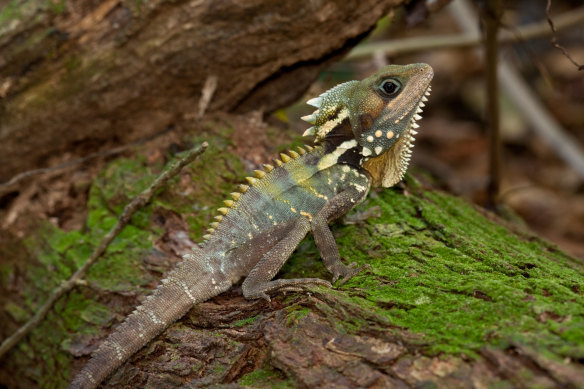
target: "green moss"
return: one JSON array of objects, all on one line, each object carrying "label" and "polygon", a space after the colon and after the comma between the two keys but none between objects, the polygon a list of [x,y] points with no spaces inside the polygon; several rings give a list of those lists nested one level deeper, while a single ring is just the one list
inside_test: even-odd
[{"label": "green moss", "polygon": [[6,4],[0,13],[0,23],[7,23],[9,20],[18,19],[22,16],[19,6],[19,0],[13,0]]},{"label": "green moss", "polygon": [[287,323],[289,327],[291,327],[296,324],[299,320],[311,312],[311,309],[308,308],[295,305],[293,305],[287,308],[287,310],[288,315],[287,316]]},{"label": "green moss", "polygon": [[[198,158],[194,163],[183,169],[183,174],[189,177],[188,186],[177,190],[162,192],[154,201],[152,205],[174,210],[186,219],[190,227],[191,238],[195,241],[201,241],[201,238],[209,224],[217,213],[217,208],[224,206],[223,200],[228,198],[228,194],[234,191],[237,184],[242,182],[247,173],[238,157],[229,152],[228,148],[230,144],[228,140],[233,130],[230,126],[213,127],[213,131],[220,132],[220,137],[202,135],[209,144],[207,151]],[[204,138],[194,138],[193,143],[200,143]],[[205,127],[210,129],[213,123],[208,123]],[[177,177],[175,184],[179,181]]]},{"label": "green moss", "polygon": [[288,279],[295,278],[315,278],[330,279],[330,274],[323,264],[321,260],[312,238],[310,237],[299,245],[297,253],[287,261],[276,278],[284,278]]},{"label": "green moss", "polygon": [[258,316],[253,316],[251,317],[239,320],[233,323],[233,326],[236,327],[243,327],[253,323],[254,322],[258,319]]},{"label": "green moss", "polygon": [[79,57],[75,55],[71,55],[69,56],[63,60],[63,64],[69,73],[81,67],[82,65],[82,59]]},{"label": "green moss", "polygon": [[261,389],[265,388],[284,389],[295,387],[293,381],[285,377],[282,372],[267,367],[265,368],[256,370],[244,375],[238,380],[238,384],[245,387]]},{"label": "green moss", "polygon": [[145,0],[135,0],[134,3],[134,9],[135,13],[139,14],[142,8],[144,1]]},{"label": "green moss", "polygon": [[[511,341],[521,343],[538,350],[546,350],[558,358],[582,358],[584,343],[584,297],[578,291],[584,290],[583,267],[549,245],[526,234],[517,234],[486,218],[467,202],[442,193],[428,190],[405,196],[398,188],[380,192],[368,201],[368,206],[379,206],[383,212],[381,218],[368,220],[366,225],[336,228],[335,233],[342,257],[362,264],[369,263],[373,269],[357,276],[346,284],[345,288],[358,287],[366,300],[374,304],[376,313],[383,315],[393,324],[423,335],[422,339],[430,353],[442,352],[475,356],[477,351],[486,344],[504,345]],[[355,330],[353,323],[344,323],[349,330]]]},{"label": "green moss", "polygon": [[10,314],[15,321],[20,322],[24,322],[29,319],[31,315],[24,309],[20,306],[10,301],[6,303],[5,304],[3,308],[3,309]]},{"label": "green moss", "polygon": [[55,14],[59,15],[60,14],[64,13],[64,12],[66,8],[66,1],[64,0],[59,0],[55,1],[51,0],[48,0],[46,3],[49,10]]}]

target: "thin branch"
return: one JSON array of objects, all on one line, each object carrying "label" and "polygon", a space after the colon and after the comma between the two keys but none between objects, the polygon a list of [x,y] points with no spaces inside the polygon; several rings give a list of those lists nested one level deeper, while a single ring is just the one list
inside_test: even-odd
[{"label": "thin branch", "polygon": [[[436,49],[466,48],[478,46],[482,43],[481,36],[478,31],[472,32],[468,31],[464,34],[460,35],[444,35],[417,37],[400,39],[387,42],[377,42],[364,44],[357,47],[349,53],[345,60],[354,60],[367,58],[377,52],[389,54],[401,54]],[[512,42],[516,42],[518,36],[523,40],[528,40],[540,37],[548,36],[554,33],[550,28],[548,20],[538,22],[518,27],[515,32],[504,31],[499,37],[499,44]],[[581,7],[556,17],[554,22],[555,30],[558,31],[584,22],[584,7]]]},{"label": "thin branch", "polygon": [[48,299],[28,322],[17,330],[14,334],[4,340],[0,346],[0,358],[5,354],[37,326],[42,321],[58,299],[68,292],[81,282],[86,273],[90,268],[105,252],[112,241],[126,226],[135,212],[141,208],[151,200],[156,191],[165,186],[169,180],[176,176],[184,167],[192,162],[201,154],[205,151],[208,146],[207,142],[203,142],[202,144],[194,148],[182,159],[176,162],[167,170],[155,179],[152,185],[137,196],[125,207],[116,224],[104,237],[88,259],[69,279],[53,290]]},{"label": "thin branch", "polygon": [[551,18],[550,12],[551,8],[551,0],[548,0],[546,7],[546,17],[553,34],[551,42],[553,46],[562,51],[565,57],[573,63],[577,67],[579,71],[584,69],[584,65],[579,64],[573,59],[565,48],[557,43],[557,32],[554,23]]}]

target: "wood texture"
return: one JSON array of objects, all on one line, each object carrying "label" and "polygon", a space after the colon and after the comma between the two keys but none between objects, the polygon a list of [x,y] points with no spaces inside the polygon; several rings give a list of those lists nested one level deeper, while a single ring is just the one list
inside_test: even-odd
[{"label": "wood texture", "polygon": [[404,0],[364,0],[282,2],[273,0],[175,1],[126,2],[113,0],[103,2],[79,0],[67,2],[64,9],[48,8],[49,2],[36,1],[6,6],[1,11],[4,18],[0,31],[0,179],[4,181],[24,170],[46,166],[66,152],[78,156],[115,144],[124,143],[162,130],[186,115],[194,115],[205,80],[212,75],[218,77],[218,87],[208,110],[238,111],[243,112],[258,109],[270,111],[296,100],[325,66],[355,44],[374,27],[378,19]]}]

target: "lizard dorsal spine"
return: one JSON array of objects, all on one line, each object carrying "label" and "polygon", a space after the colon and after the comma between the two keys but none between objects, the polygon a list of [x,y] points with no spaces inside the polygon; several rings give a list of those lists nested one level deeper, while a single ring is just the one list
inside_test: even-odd
[{"label": "lizard dorsal spine", "polygon": [[[220,207],[218,210],[218,214],[215,218],[217,222],[210,223],[210,228],[207,229],[207,233],[203,237],[205,245],[212,237],[222,221],[224,216],[228,214],[231,208],[236,208],[241,200],[243,201],[242,195],[246,193],[250,187],[256,186],[263,179],[269,180],[274,169],[273,165],[267,164],[263,165],[264,170],[254,170],[255,177],[247,177],[245,178],[249,185],[238,185],[239,192],[230,193],[232,198],[224,200],[225,207]],[[297,148],[298,152],[290,149],[285,153],[280,153],[280,159],[273,160],[278,168],[289,162],[307,154],[307,150],[299,146]],[[305,146],[308,150],[308,152],[312,152],[314,148],[310,146]]]}]

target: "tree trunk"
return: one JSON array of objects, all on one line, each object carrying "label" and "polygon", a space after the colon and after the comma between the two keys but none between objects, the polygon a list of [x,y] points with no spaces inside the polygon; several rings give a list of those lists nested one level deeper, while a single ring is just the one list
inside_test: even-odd
[{"label": "tree trunk", "polygon": [[255,0],[202,1],[198,0],[164,1],[76,0],[66,1],[8,1],[0,10],[0,173],[0,181],[4,181],[21,171],[45,166],[65,152],[80,156],[114,144],[123,143],[162,131],[183,116],[194,115],[206,78],[217,77],[218,85],[210,109],[243,112],[256,109],[270,111],[296,100],[329,62],[344,53],[374,27],[378,19],[404,0],[293,1]]},{"label": "tree trunk", "polygon": [[[446,388],[460,387],[583,388],[584,328],[584,265],[548,243],[519,228],[447,194],[425,187],[411,177],[404,186],[372,193],[363,208],[378,207],[378,214],[357,225],[335,225],[333,231],[344,260],[372,266],[338,289],[314,288],[308,293],[279,294],[270,302],[244,300],[239,287],[197,306],[138,353],[109,378],[104,387],[207,387],[224,384],[228,387],[387,388],[431,387]],[[242,118],[231,116],[214,123],[201,124],[197,131],[207,130],[208,151],[147,207],[136,215],[123,233],[113,242],[106,255],[88,272],[87,283],[59,301],[52,314],[1,362],[0,383],[9,388],[63,387],[115,325],[121,322],[203,233],[223,198],[247,174],[239,159],[229,151],[245,148],[247,140],[271,132],[259,127],[242,138],[243,129],[226,128],[225,123],[246,123]],[[69,233],[47,225],[24,242],[16,240],[0,245],[0,258],[13,257],[12,267],[3,267],[0,300],[3,336],[14,331],[46,297],[46,292],[70,275],[114,222],[127,201],[151,182],[161,167],[160,158],[167,153],[164,148],[158,152],[149,151],[150,158],[119,158],[102,171],[91,186],[86,227]],[[330,279],[311,238],[302,243],[277,277],[315,277]]]}]

